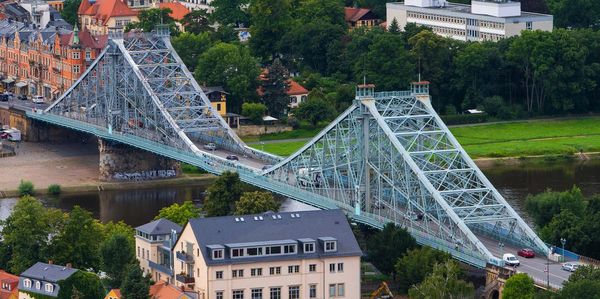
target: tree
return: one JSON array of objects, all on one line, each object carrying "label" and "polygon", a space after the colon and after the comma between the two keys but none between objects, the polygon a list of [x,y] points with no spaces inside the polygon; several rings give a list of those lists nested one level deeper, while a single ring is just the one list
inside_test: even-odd
[{"label": "tree", "polygon": [[533,299],[536,292],[534,282],[532,278],[525,273],[519,273],[510,277],[506,282],[504,288],[502,292],[502,297],[506,299]]},{"label": "tree", "polygon": [[242,194],[242,184],[237,173],[226,171],[207,189],[208,194],[203,203],[202,209],[206,214],[207,217],[230,215],[233,211],[235,204],[239,199]]},{"label": "tree", "polygon": [[60,290],[58,297],[58,299],[71,299],[75,298],[80,299],[92,299],[103,298],[105,294],[100,278],[96,274],[80,270],[79,270],[66,279],[59,282]]},{"label": "tree", "polygon": [[253,53],[264,60],[270,60],[275,58],[279,52],[278,44],[286,32],[290,29],[292,21],[290,13],[291,9],[291,5],[290,0],[251,0],[249,5],[250,19],[251,24],[250,29],[251,38],[249,42]]},{"label": "tree", "polygon": [[1,234],[4,240],[0,244],[5,258],[8,257],[8,260],[3,261],[4,266],[12,273],[21,273],[37,262],[47,260],[47,254],[49,235],[56,234],[62,220],[63,214],[57,210],[48,210],[39,202],[35,198],[26,196],[22,198],[15,204],[12,214],[5,220],[1,222]]},{"label": "tree", "polygon": [[217,43],[201,55],[194,73],[196,79],[205,85],[209,86],[220,85],[232,94],[227,100],[228,110],[239,111],[243,102],[248,101],[256,97],[257,80],[260,73],[258,62],[250,53],[248,49],[244,46],[226,43]]},{"label": "tree", "polygon": [[247,192],[243,193],[239,200],[235,203],[235,215],[258,214],[263,213],[268,211],[272,211],[276,212],[279,210],[280,204],[273,196],[271,192],[264,192],[257,191],[253,192]]},{"label": "tree", "polygon": [[585,255],[590,242],[590,235],[586,234],[583,221],[581,221],[581,217],[568,210],[565,210],[554,216],[550,222],[539,231],[540,237],[546,242],[552,244],[561,244],[560,241],[562,237],[568,240],[568,247],[571,251],[578,252]]},{"label": "tree", "polygon": [[600,16],[600,6],[597,1],[593,0],[547,0],[546,2],[551,12],[554,16],[555,27],[569,27],[582,28],[597,27]]},{"label": "tree", "polygon": [[449,260],[444,263],[434,265],[432,273],[420,284],[412,287],[409,291],[409,297],[416,299],[424,299],[429,298],[436,299],[449,298],[447,299],[460,298],[473,298],[475,294],[474,286],[460,279],[461,272],[457,263],[451,260]]},{"label": "tree", "polygon": [[414,66],[410,61],[410,56],[402,37],[396,34],[386,33],[374,36],[372,44],[368,46],[368,51],[364,57],[359,57],[355,64],[355,78],[361,82],[363,81],[363,76],[365,76],[367,81],[375,84],[377,89],[384,90],[402,90],[406,88],[414,77]]},{"label": "tree", "polygon": [[123,269],[134,262],[136,258],[135,255],[135,246],[129,242],[127,235],[115,234],[101,244],[102,269],[110,278],[110,286],[117,287],[122,284],[124,277]]},{"label": "tree", "polygon": [[125,272],[124,279],[122,284],[120,288],[123,298],[130,299],[146,299],[149,297],[150,279],[144,276],[138,264],[134,263],[126,267]]},{"label": "tree", "polygon": [[309,96],[308,100],[302,102],[294,112],[294,115],[300,119],[303,120],[309,121],[314,128],[320,122],[329,119],[334,112],[333,107],[321,98]]},{"label": "tree", "polygon": [[159,214],[154,219],[159,219],[164,218],[169,220],[182,226],[186,224],[190,219],[200,217],[200,209],[194,206],[193,201],[186,201],[180,205],[177,203],[172,204],[171,206],[165,207],[160,209]]},{"label": "tree", "polygon": [[390,25],[388,29],[388,32],[393,33],[400,33],[400,30],[398,22],[396,18],[393,18],[392,23],[391,21]]},{"label": "tree", "polygon": [[421,283],[426,277],[426,276],[432,272],[434,265],[443,263],[451,259],[450,255],[441,251],[427,247],[421,247],[409,250],[400,258],[395,263],[396,278],[400,285],[400,287],[403,291],[407,291],[414,285]]},{"label": "tree", "polygon": [[285,111],[289,102],[289,98],[287,94],[289,76],[289,72],[282,64],[280,60],[276,58],[273,63],[268,69],[265,80],[262,81],[262,94],[261,99],[263,103],[268,109],[270,114],[278,119],[285,114]]},{"label": "tree", "polygon": [[192,73],[196,68],[200,56],[212,46],[211,36],[206,32],[198,34],[191,33],[187,32],[183,32],[177,36],[171,38],[171,42],[178,55],[180,56],[183,62]]},{"label": "tree", "polygon": [[549,223],[554,216],[565,210],[569,210],[576,215],[583,215],[585,208],[585,201],[582,193],[580,189],[575,186],[571,189],[563,192],[555,192],[548,190],[543,193],[533,196],[528,196],[525,203],[526,210],[538,226],[542,227]]},{"label": "tree", "polygon": [[385,274],[390,274],[394,273],[394,262],[408,250],[416,247],[416,241],[406,230],[399,227],[392,223],[388,223],[382,230],[374,235],[368,242],[370,246],[367,250],[367,254],[369,261],[371,261],[375,267]]},{"label": "tree", "polygon": [[69,24],[74,25],[78,23],[78,10],[81,3],[81,0],[65,0],[64,3],[63,10],[61,11],[61,15],[63,19],[69,23]]},{"label": "tree", "polygon": [[317,20],[319,20],[325,23],[337,25],[341,26],[342,28],[346,28],[347,26],[345,19],[344,6],[342,2],[337,0],[305,0],[300,2],[300,6],[295,11],[296,15],[295,18],[302,24],[307,24]]},{"label": "tree", "polygon": [[130,23],[125,27],[125,31],[127,32],[134,29],[140,29],[145,32],[150,32],[155,29],[156,25],[163,24],[167,25],[172,35],[174,36],[178,35],[179,31],[174,19],[169,15],[173,11],[169,8],[149,8],[151,9],[141,10],[138,16],[139,21]]},{"label": "tree", "polygon": [[214,9],[210,16],[213,21],[225,26],[229,26],[234,25],[238,27],[243,24],[248,24],[249,17],[245,9],[249,3],[249,0],[213,0],[210,4]]},{"label": "tree", "polygon": [[59,264],[64,264],[71,263],[75,268],[84,269],[91,268],[98,271],[100,267],[99,237],[103,236],[97,221],[92,216],[91,212],[87,211],[76,205],[67,216],[64,225],[58,234],[52,238],[52,242],[50,247],[52,259]]},{"label": "tree", "polygon": [[260,124],[263,122],[263,118],[267,112],[267,108],[264,104],[260,103],[243,103],[242,108],[242,115],[249,118],[252,123],[256,124]]},{"label": "tree", "polygon": [[564,299],[577,298],[600,299],[600,269],[590,265],[591,266],[583,266],[578,268],[575,272],[571,274],[568,280],[564,284],[562,289],[558,293],[558,298]]},{"label": "tree", "polygon": [[184,16],[181,23],[184,25],[185,31],[194,34],[200,34],[204,32],[212,32],[213,28],[209,25],[211,25],[207,11],[203,9],[199,9],[197,10],[193,10]]}]

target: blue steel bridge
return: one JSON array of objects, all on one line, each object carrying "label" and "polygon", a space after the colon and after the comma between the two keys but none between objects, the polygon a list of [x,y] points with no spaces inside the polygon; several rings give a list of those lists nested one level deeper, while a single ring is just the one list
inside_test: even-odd
[{"label": "blue steel bridge", "polygon": [[[44,111],[28,112],[28,116],[37,120],[92,134],[102,139],[121,143],[196,166],[217,175],[226,171],[236,171],[244,182],[305,203],[321,209],[342,209],[355,221],[381,229],[388,221],[404,227],[422,244],[448,252],[456,259],[481,268],[489,264],[504,266],[500,254],[524,247],[532,248],[544,258],[549,249],[492,185],[463,149],[431,106],[426,85],[414,85],[412,91],[375,92],[368,86],[359,89],[352,105],[308,143],[290,157],[283,158],[248,147],[221,118],[171,45],[168,32],[160,29],[151,33],[136,32],[111,36],[109,44],[74,85]],[[545,278],[543,262],[521,269],[540,280]],[[202,144],[213,142],[219,148],[215,151],[204,150]],[[231,153],[240,156],[240,161],[230,161],[224,158]],[[560,285],[565,277],[555,278],[553,283]]]}]

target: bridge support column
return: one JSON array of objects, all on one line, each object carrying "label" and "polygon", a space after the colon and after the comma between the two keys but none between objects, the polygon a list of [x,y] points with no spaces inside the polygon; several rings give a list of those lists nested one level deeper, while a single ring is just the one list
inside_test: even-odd
[{"label": "bridge support column", "polygon": [[505,283],[508,278],[516,273],[516,271],[509,268],[505,268],[496,266],[489,263],[486,267],[486,285],[481,295],[481,299],[502,299],[502,292]]},{"label": "bridge support column", "polygon": [[177,177],[181,172],[178,161],[156,155],[152,153],[141,150],[122,144],[99,139],[99,166],[100,180],[107,181],[135,181],[161,179]]}]

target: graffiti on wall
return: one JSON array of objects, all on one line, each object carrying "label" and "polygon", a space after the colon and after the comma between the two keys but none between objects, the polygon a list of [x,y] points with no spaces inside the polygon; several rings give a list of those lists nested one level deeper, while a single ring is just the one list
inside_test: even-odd
[{"label": "graffiti on wall", "polygon": [[124,172],[118,172],[113,174],[113,180],[122,181],[141,181],[146,180],[159,179],[172,178],[177,176],[176,170],[146,170],[148,171],[132,172],[128,173]]}]

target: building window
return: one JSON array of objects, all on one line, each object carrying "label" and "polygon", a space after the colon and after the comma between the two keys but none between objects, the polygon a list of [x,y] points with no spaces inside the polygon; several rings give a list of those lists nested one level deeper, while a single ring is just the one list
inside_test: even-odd
[{"label": "building window", "polygon": [[216,291],[215,296],[216,299],[224,299],[223,291]]},{"label": "building window", "polygon": [[238,269],[240,270],[232,270],[232,278],[243,277],[243,269]]},{"label": "building window", "polygon": [[310,264],[309,267],[309,272],[316,272],[316,264]]},{"label": "building window", "polygon": [[273,287],[271,288],[270,289],[270,299],[281,299],[281,287]]},{"label": "building window", "polygon": [[244,255],[244,249],[232,249],[231,254],[232,257],[243,257]]},{"label": "building window", "polygon": [[91,53],[90,51],[86,51],[85,54],[85,58],[86,60],[90,60],[91,58]]},{"label": "building window", "polygon": [[345,295],[345,285],[342,283],[337,285],[337,296],[340,297],[346,296]]},{"label": "building window", "polygon": [[325,252],[335,252],[336,250],[336,241],[329,241],[325,242]]},{"label": "building window", "polygon": [[329,297],[335,297],[336,295],[336,284],[330,284],[329,287]]},{"label": "building window", "polygon": [[317,296],[317,286],[313,284],[309,286],[309,298],[316,298]]},{"label": "building window", "polygon": [[80,65],[74,65],[73,68],[73,73],[78,74],[80,71]]},{"label": "building window", "polygon": [[344,270],[344,264],[342,263],[338,263],[337,266],[337,271],[339,272],[343,272]]},{"label": "building window", "polygon": [[532,30],[533,28],[532,23],[533,22],[530,21],[526,22],[526,29],[528,30]]},{"label": "building window", "polygon": [[140,257],[140,248],[138,245],[137,250],[137,256]]},{"label": "building window", "polygon": [[234,290],[232,293],[232,298],[235,299],[244,299],[244,290]]},{"label": "building window", "polygon": [[281,274],[281,267],[270,267],[270,275],[277,275]]},{"label": "building window", "polygon": [[27,279],[24,279],[23,283],[26,288],[31,288],[31,282],[32,284],[31,280]]},{"label": "building window", "polygon": [[45,286],[45,291],[49,293],[52,293],[53,291],[53,285],[49,283],[46,283]]},{"label": "building window", "polygon": [[217,249],[212,251],[213,253],[213,259],[217,260],[222,259],[223,259],[223,255],[224,251],[223,249]]},{"label": "building window", "polygon": [[262,268],[252,268],[251,271],[251,276],[262,276]]},{"label": "building window", "polygon": [[221,109],[221,104],[219,103],[217,103],[216,106],[217,111],[220,111]]},{"label": "building window", "polygon": [[300,286],[290,286],[289,289],[289,299],[300,299]]},{"label": "building window", "polygon": [[223,271],[216,271],[216,279],[223,279]]},{"label": "building window", "polygon": [[299,265],[290,265],[292,266],[288,266],[288,273],[299,273]]},{"label": "building window", "polygon": [[40,281],[36,281],[35,284],[35,288],[39,290],[40,288],[41,290],[41,282]]},{"label": "building window", "polygon": [[335,273],[336,265],[334,263],[330,263],[332,264],[329,264],[329,271],[333,273],[334,271]]},{"label": "building window", "polygon": [[251,292],[251,299],[263,299],[262,292],[263,294],[262,289],[252,289]]},{"label": "building window", "polygon": [[75,59],[80,59],[80,52],[73,52],[72,54],[72,58]]},{"label": "building window", "polygon": [[315,244],[313,243],[305,243],[304,246],[304,253],[314,253],[315,251]]}]

